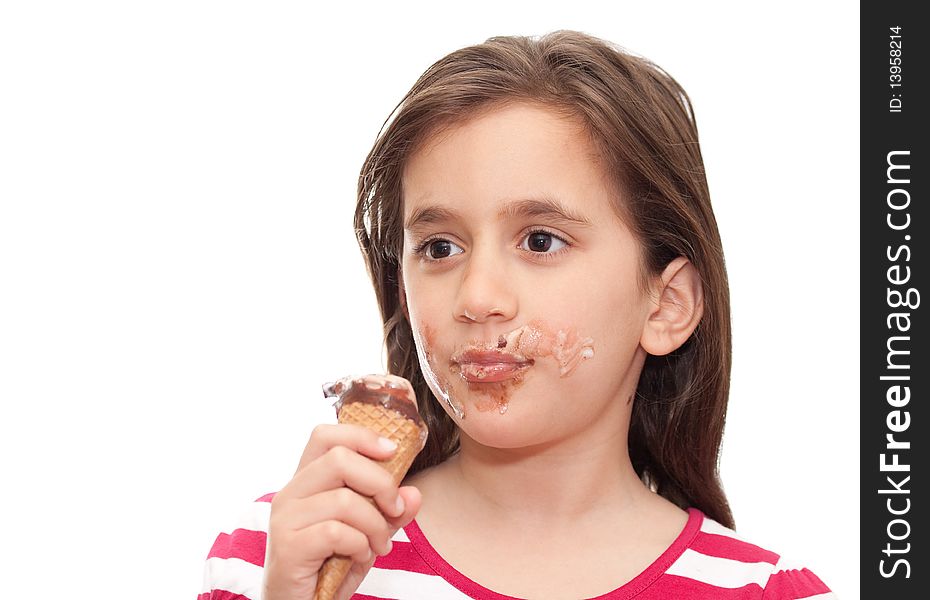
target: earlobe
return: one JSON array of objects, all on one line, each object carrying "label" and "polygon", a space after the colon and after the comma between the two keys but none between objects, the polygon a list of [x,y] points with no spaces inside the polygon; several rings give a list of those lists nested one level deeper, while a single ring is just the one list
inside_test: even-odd
[{"label": "earlobe", "polygon": [[698,325],[703,315],[704,305],[703,287],[700,275],[692,263],[686,257],[679,257],[669,263],[661,275],[656,281],[651,309],[645,323],[641,343],[647,353],[658,356],[669,354],[686,342]]}]

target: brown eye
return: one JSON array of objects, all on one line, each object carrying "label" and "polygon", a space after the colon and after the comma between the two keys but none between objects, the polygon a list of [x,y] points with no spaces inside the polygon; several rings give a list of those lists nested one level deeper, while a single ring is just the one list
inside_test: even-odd
[{"label": "brown eye", "polygon": [[530,249],[537,252],[545,252],[549,250],[552,244],[552,236],[544,233],[535,233],[530,235],[528,240]]},{"label": "brown eye", "polygon": [[558,251],[567,245],[564,241],[553,235],[542,231],[538,231],[527,234],[525,245],[525,249],[536,253],[549,253],[553,250]]},{"label": "brown eye", "polygon": [[[426,250],[427,257],[431,259],[439,259],[449,257],[462,251],[462,249],[448,240],[438,239],[428,243]],[[455,252],[457,248],[459,252]]]}]

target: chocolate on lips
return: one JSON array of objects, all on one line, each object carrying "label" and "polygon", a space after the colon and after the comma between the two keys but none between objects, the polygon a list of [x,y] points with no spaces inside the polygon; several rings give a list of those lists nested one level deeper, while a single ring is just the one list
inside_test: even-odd
[{"label": "chocolate on lips", "polygon": [[[418,360],[424,377],[436,398],[446,405],[457,420],[464,420],[466,416],[465,400],[469,400],[480,413],[496,407],[501,415],[507,412],[510,398],[523,383],[533,366],[541,360],[555,362],[560,378],[571,376],[581,363],[594,357],[594,339],[580,335],[573,326],[553,327],[542,320],[537,319],[486,340],[471,340],[458,347],[450,356],[441,348],[435,328],[426,323],[419,324],[413,331]],[[462,381],[466,388],[460,387],[458,381]],[[439,356],[448,357],[442,361]]]},{"label": "chocolate on lips", "polygon": [[468,381],[481,381],[494,382],[509,379],[533,365],[534,361],[521,355],[498,350],[492,350],[473,348],[460,353],[453,358],[453,362],[457,365],[462,377]]},{"label": "chocolate on lips", "polygon": [[511,365],[512,369],[532,366],[536,358],[552,357],[558,365],[561,378],[570,375],[580,363],[594,356],[593,339],[580,337],[574,330],[562,330],[550,331],[541,321],[535,321],[498,336],[495,343],[473,342],[451,357],[451,362],[456,365],[470,364],[475,366],[462,367],[462,371],[479,379],[485,370],[481,367],[497,363],[503,366]]},{"label": "chocolate on lips", "polygon": [[[466,382],[475,407],[480,413],[496,408],[501,415],[507,413],[510,400],[516,389],[523,385],[525,377],[539,359],[552,359],[557,365],[560,378],[570,376],[583,361],[594,358],[594,343],[592,338],[580,336],[573,328],[555,329],[540,320],[534,320],[522,326],[497,336],[497,340],[468,342],[450,357],[449,371],[452,376],[458,376]],[[464,407],[455,413],[461,419],[465,418]]]}]

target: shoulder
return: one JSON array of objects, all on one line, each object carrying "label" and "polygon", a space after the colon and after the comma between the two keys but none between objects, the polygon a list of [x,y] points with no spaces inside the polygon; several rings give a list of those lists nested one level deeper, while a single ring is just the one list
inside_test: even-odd
[{"label": "shoulder", "polygon": [[257,599],[261,597],[261,591],[267,534],[273,493],[259,498],[244,510],[235,526],[219,534],[213,544],[208,554],[204,570],[203,585],[197,600]]},{"label": "shoulder", "polygon": [[744,598],[749,597],[764,600],[831,600],[835,597],[827,586],[812,572],[802,564],[796,563],[774,552],[747,541],[734,531],[713,520],[701,515],[701,522],[687,546],[666,572],[667,575],[678,577],[715,598],[735,597]]}]

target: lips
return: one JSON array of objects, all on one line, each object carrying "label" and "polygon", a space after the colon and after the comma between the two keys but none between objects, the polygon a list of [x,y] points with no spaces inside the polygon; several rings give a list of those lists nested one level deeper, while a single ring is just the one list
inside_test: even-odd
[{"label": "lips", "polygon": [[515,377],[533,365],[533,361],[519,354],[490,350],[472,349],[460,353],[453,357],[452,361],[458,368],[464,380],[473,383],[486,383],[499,382]]}]

